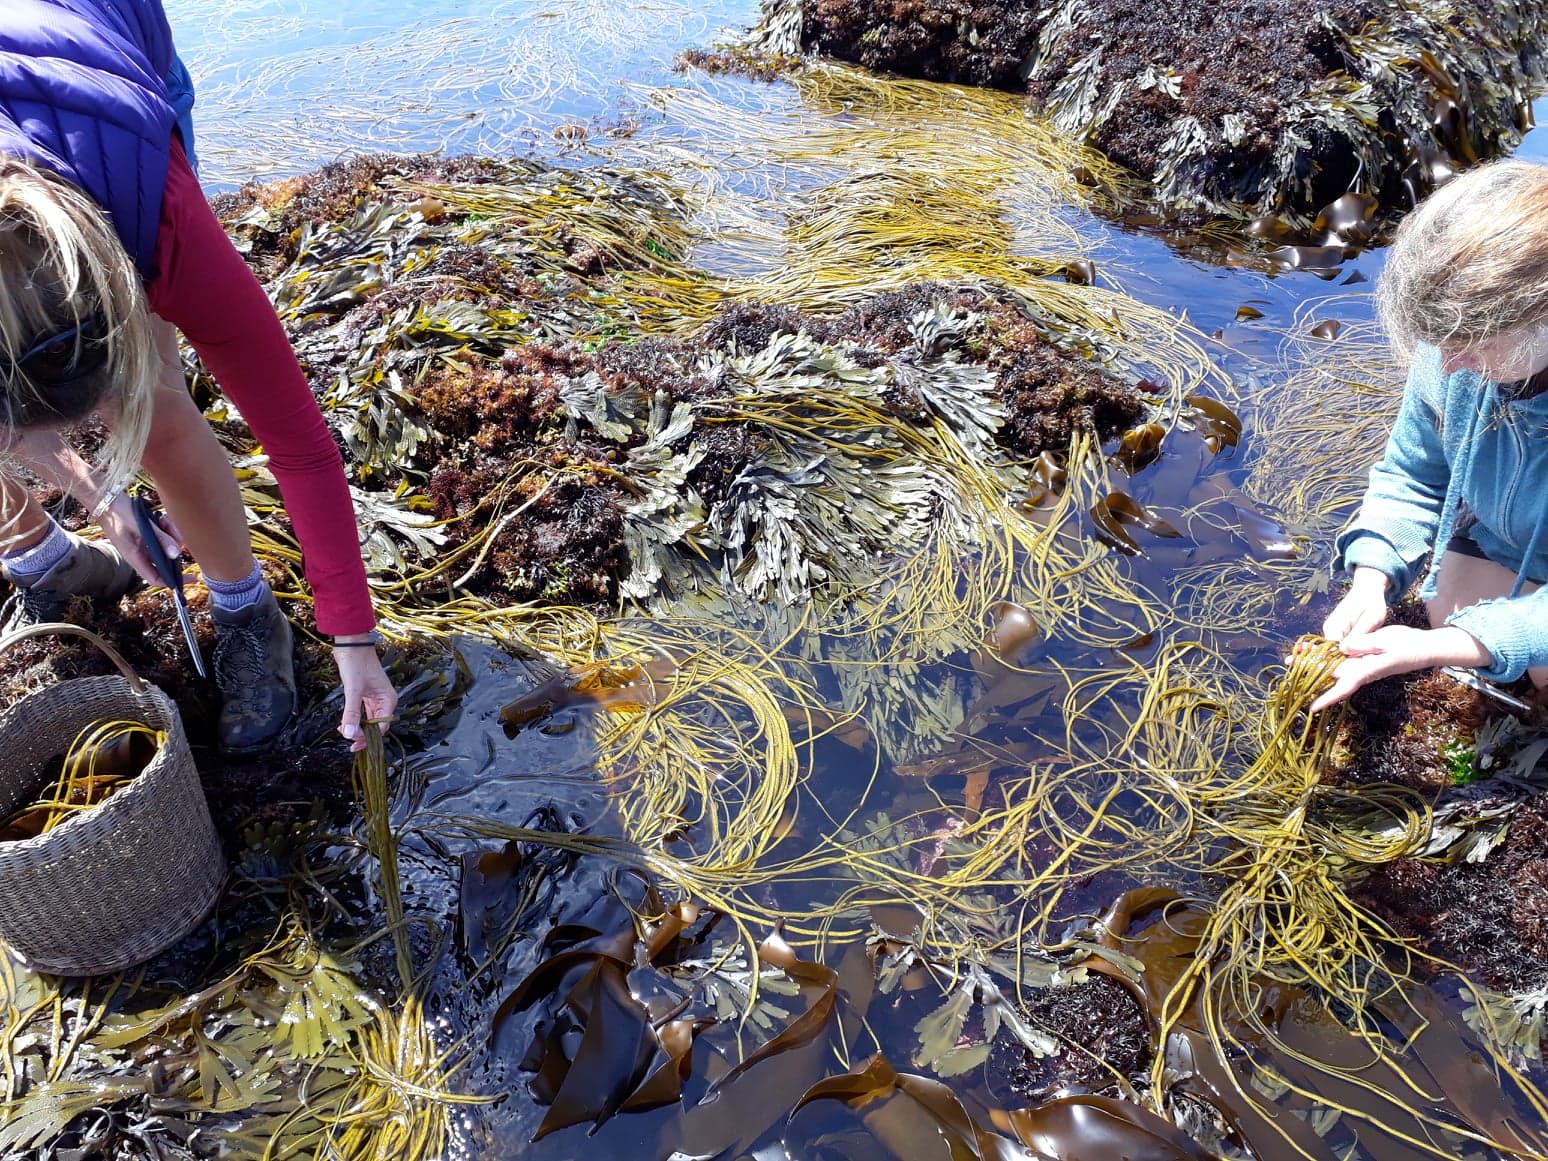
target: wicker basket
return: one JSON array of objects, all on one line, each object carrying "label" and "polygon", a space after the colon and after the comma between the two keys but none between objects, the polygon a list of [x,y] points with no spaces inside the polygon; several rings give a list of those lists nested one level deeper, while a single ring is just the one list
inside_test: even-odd
[{"label": "wicker basket", "polygon": [[83,729],[104,720],[135,720],[166,733],[166,740],[140,775],[101,803],[30,839],[0,843],[0,939],[29,967],[54,974],[83,975],[114,972],[144,961],[189,933],[212,908],[225,877],[225,862],[176,706],[162,690],[141,680],[108,644],[91,632],[72,625],[50,623],[27,628],[0,640],[0,654],[22,639],[46,633],[69,633],[85,637],[107,653],[123,675],[67,680],[24,697],[0,715],[0,818],[33,800],[46,787],[48,760],[66,752]]}]

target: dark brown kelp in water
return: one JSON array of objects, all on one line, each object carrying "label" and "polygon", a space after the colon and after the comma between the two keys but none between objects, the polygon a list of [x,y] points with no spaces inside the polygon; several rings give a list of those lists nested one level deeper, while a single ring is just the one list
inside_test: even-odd
[{"label": "dark brown kelp in water", "polygon": [[[852,1148],[867,1140],[896,1158],[918,1156],[919,1134],[940,1135],[962,1156],[1003,1156],[1016,1139],[1050,1157],[1106,1156],[1100,1151],[1166,1148],[1181,1159],[1207,1156],[1174,1126],[1132,1102],[1097,1096],[1058,1099],[1030,1107],[984,1105],[982,1090],[957,1091],[933,1076],[896,1071],[881,1051],[841,1075],[832,1075],[831,1053],[850,1057],[868,1039],[866,1013],[882,998],[872,980],[879,972],[889,992],[886,942],[849,944],[836,969],[804,960],[776,933],[760,943],[756,976],[742,951],[730,955],[716,939],[721,916],[683,902],[667,908],[647,891],[634,919],[616,900],[602,899],[587,924],[556,928],[545,940],[545,958],[504,1001],[494,1021],[497,1038],[508,1021],[519,1019],[532,1031],[523,1063],[534,1097],[548,1109],[534,1139],[571,1124],[600,1125],[617,1115],[664,1108],[659,1154],[738,1157],[775,1131],[789,1156],[799,1156],[833,1138],[829,1108],[819,1117],[802,1113],[817,1102],[840,1102]],[[751,1052],[738,1043],[751,1035],[761,1042]]]},{"label": "dark brown kelp in water", "polygon": [[1405,208],[1451,170],[1507,151],[1526,127],[1528,101],[1542,74],[1536,43],[1543,17],[1536,6],[1515,0],[1473,0],[1457,5],[1404,5],[1385,0],[1332,0],[1312,6],[1287,2],[1169,8],[1127,3],[986,6],[951,0],[889,6],[860,0],[770,0],[754,42],[780,54],[806,49],[878,70],[933,80],[1024,90],[1059,126],[1150,181],[1174,211],[1239,216],[1278,212],[1309,217],[1352,187],[1377,196],[1386,207]]}]

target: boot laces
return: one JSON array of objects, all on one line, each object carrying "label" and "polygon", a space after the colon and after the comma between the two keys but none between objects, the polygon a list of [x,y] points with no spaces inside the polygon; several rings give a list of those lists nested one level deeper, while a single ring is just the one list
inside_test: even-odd
[{"label": "boot laces", "polygon": [[0,608],[0,622],[8,633],[39,624],[60,621],[68,604],[69,598],[46,589],[17,585],[9,599]]},{"label": "boot laces", "polygon": [[263,683],[273,675],[268,623],[260,618],[246,624],[220,626],[213,660],[217,685],[222,690],[228,704],[233,701],[248,701],[260,695]]}]

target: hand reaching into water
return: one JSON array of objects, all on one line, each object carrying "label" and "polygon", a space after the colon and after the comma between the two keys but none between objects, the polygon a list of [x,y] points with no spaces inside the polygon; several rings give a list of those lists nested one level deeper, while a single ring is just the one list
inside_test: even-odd
[{"label": "hand reaching into water", "polygon": [[363,750],[366,746],[363,723],[377,722],[383,734],[388,732],[398,697],[373,648],[347,646],[334,648],[334,658],[340,674],[344,704],[339,733],[351,741],[351,752]]},{"label": "hand reaching into water", "polygon": [[1340,644],[1353,635],[1365,635],[1373,632],[1384,624],[1388,615],[1386,592],[1389,583],[1385,575],[1378,570],[1366,567],[1356,567],[1349,591],[1325,620],[1322,635]]}]

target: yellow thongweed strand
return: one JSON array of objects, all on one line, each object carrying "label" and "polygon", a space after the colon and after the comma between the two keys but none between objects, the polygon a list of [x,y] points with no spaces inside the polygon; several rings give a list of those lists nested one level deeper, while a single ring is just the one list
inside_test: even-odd
[{"label": "yellow thongweed strand", "polygon": [[352,780],[362,816],[366,823],[369,849],[378,866],[379,889],[393,944],[400,978],[405,993],[411,989],[415,977],[400,882],[398,856],[398,838],[391,821],[391,796],[388,782],[384,738],[378,723],[366,722],[361,725],[366,744],[356,755],[352,770]]},{"label": "yellow thongweed strand", "polygon": [[453,1059],[453,1050],[438,1050],[426,1026],[421,998],[413,992],[406,997],[400,1013],[379,1009],[373,1022],[363,1028],[353,1055],[356,1066],[354,1078],[339,1089],[339,1099],[331,1111],[318,1111],[320,1143],[315,1156],[344,1161],[394,1161],[398,1158],[434,1161],[447,1155],[450,1113],[456,1106],[490,1103],[497,1097],[471,1097],[451,1093],[447,1087],[460,1062]]},{"label": "yellow thongweed strand", "polygon": [[80,731],[66,752],[60,772],[41,797],[15,812],[0,825],[13,826],[31,835],[45,834],[75,814],[94,808],[130,782],[136,773],[98,773],[105,751],[116,745],[128,746],[135,737],[148,738],[153,754],[165,743],[166,733],[140,722],[119,720],[93,723]]}]

